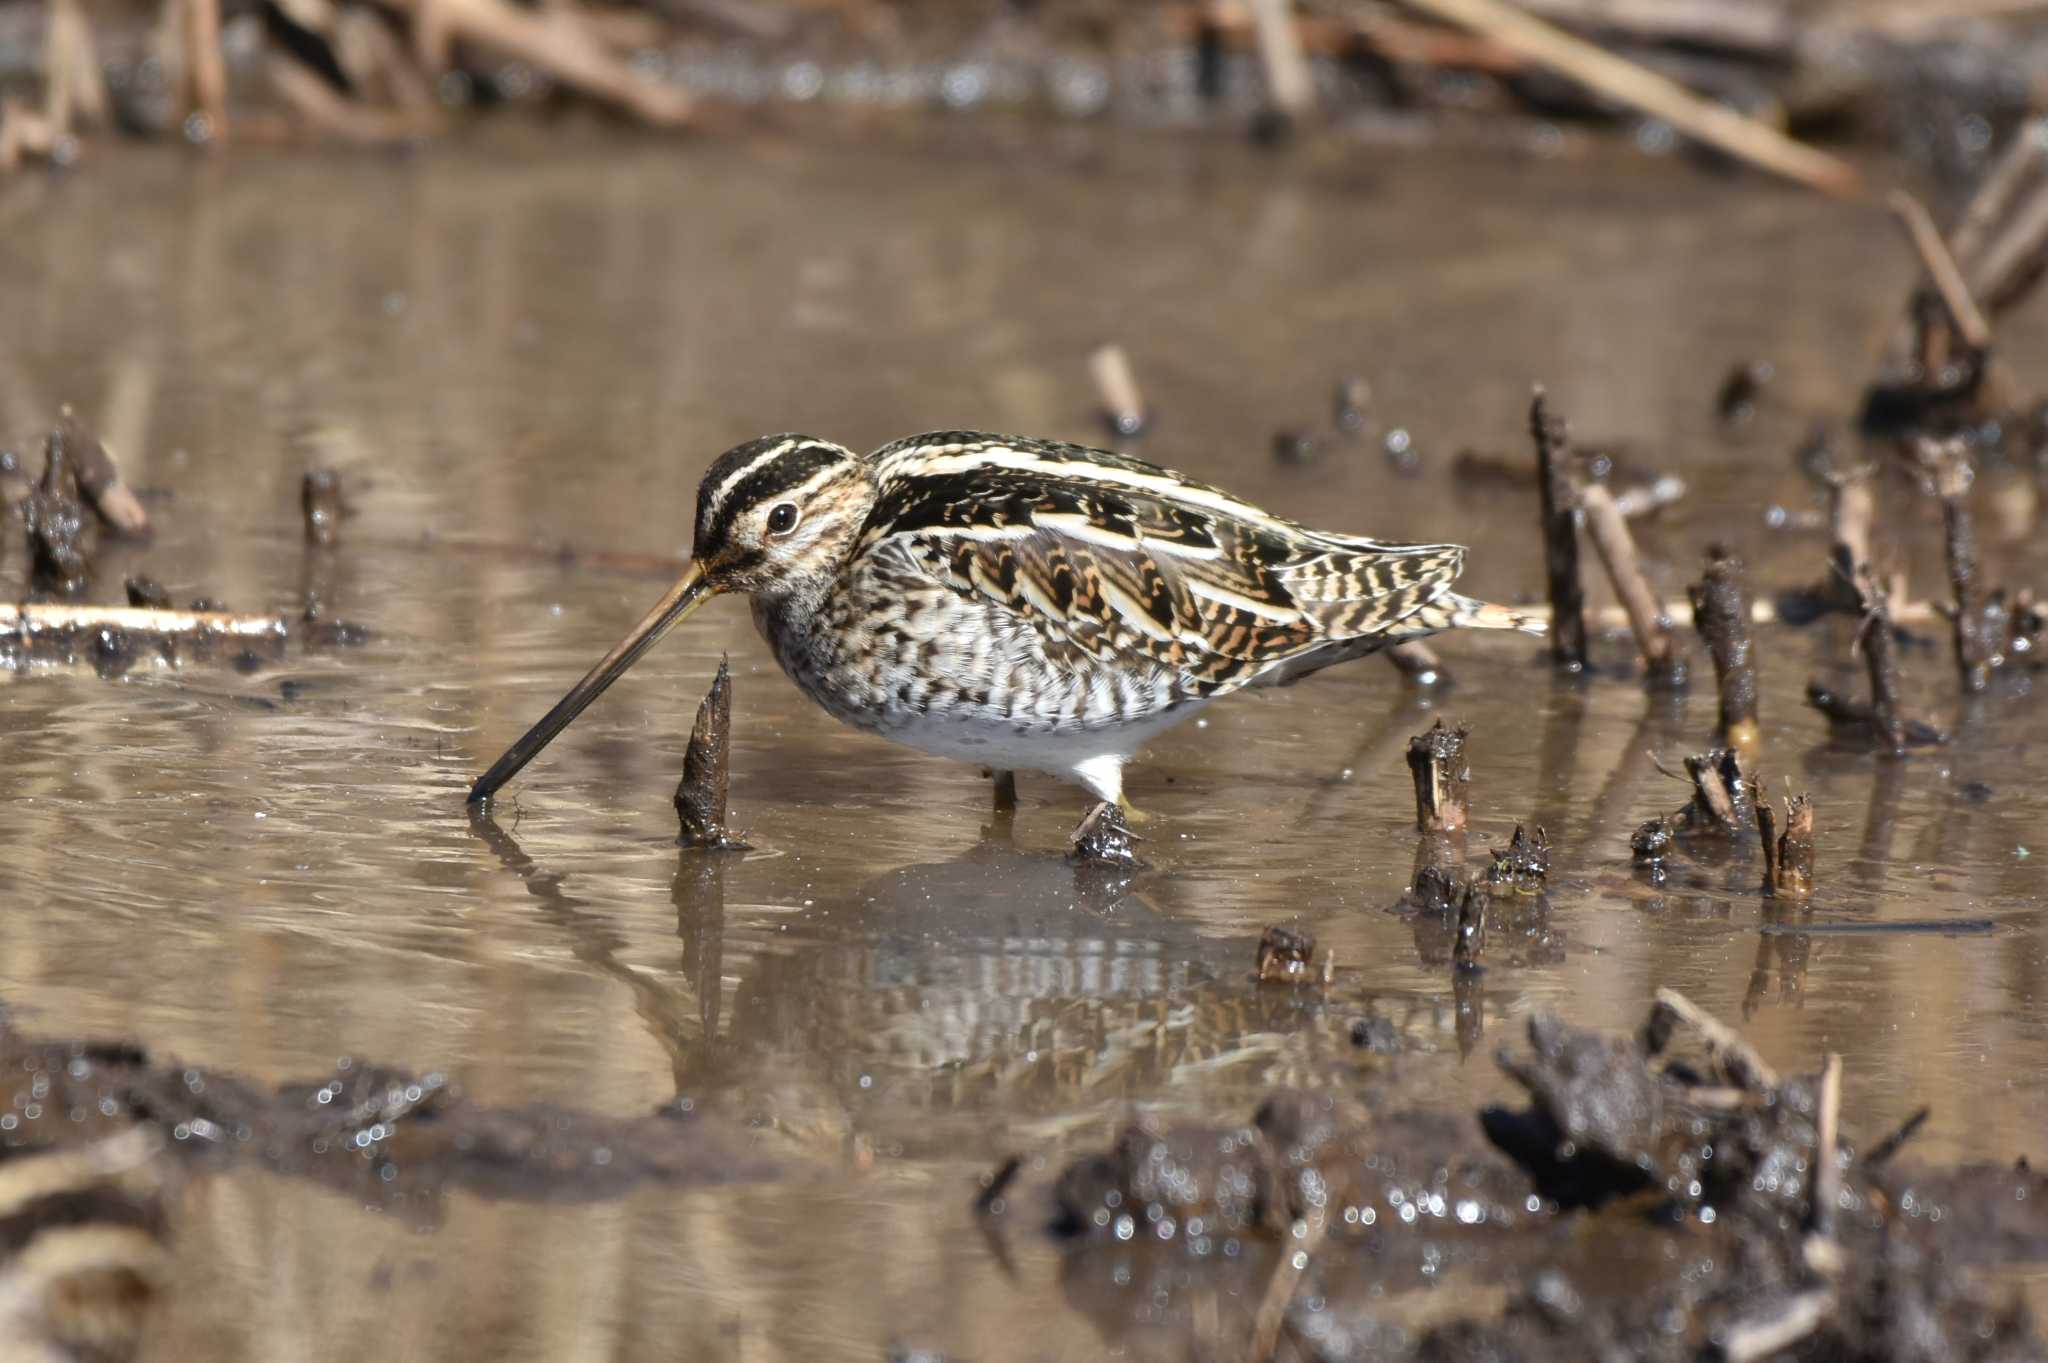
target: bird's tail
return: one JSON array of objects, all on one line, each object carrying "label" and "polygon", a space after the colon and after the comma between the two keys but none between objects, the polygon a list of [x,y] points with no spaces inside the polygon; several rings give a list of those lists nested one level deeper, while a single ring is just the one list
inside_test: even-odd
[{"label": "bird's tail", "polygon": [[1404,628],[1417,625],[1431,631],[1457,628],[1514,630],[1535,635],[1547,634],[1547,617],[1463,596],[1453,592],[1445,592],[1402,623]]}]

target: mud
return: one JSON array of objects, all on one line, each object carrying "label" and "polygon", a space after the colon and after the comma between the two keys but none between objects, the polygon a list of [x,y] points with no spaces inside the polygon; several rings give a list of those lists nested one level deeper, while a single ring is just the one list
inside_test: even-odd
[{"label": "mud", "polygon": [[[1968,697],[1951,654],[1943,513],[1890,447],[1836,437],[1872,469],[1859,560],[1895,595],[1899,703],[1951,741],[1900,762],[1840,741],[1800,699],[1809,676],[1869,696],[1854,606],[1753,625],[1759,769],[1769,796],[1810,792],[1814,891],[1767,897],[1750,837],[1688,840],[1654,885],[1632,869],[1628,835],[1684,788],[1657,772],[1722,741],[1706,689],[1651,694],[1605,582],[1586,580],[1588,666],[1560,673],[1532,638],[1451,636],[1430,641],[1452,685],[1421,688],[1384,664],[1230,699],[1155,742],[1128,770],[1147,870],[1069,866],[1085,796],[1042,776],[992,808],[988,780],[838,728],[780,678],[737,602],[718,602],[592,709],[484,823],[461,817],[462,792],[682,568],[697,479],[735,440],[792,428],[868,446],[954,424],[1099,440],[1088,357],[1109,336],[1144,382],[1152,426],[1131,446],[1316,526],[1472,546],[1462,589],[1501,602],[1541,597],[1538,495],[1526,419],[1532,380],[1586,433],[1560,463],[1588,477],[1582,447],[1605,451],[1617,502],[1641,478],[1685,485],[1629,529],[1659,602],[1677,603],[1716,543],[1739,555],[1756,600],[1828,582],[1834,499],[1794,459],[1817,419],[1845,429],[1917,268],[1892,225],[1678,165],[1359,157],[1305,136],[1282,156],[1086,131],[1054,147],[960,128],[823,146],[627,145],[499,128],[406,159],[120,155],[1,206],[0,413],[10,433],[43,431],[68,393],[119,452],[152,538],[102,535],[84,607],[117,607],[128,577],[300,628],[309,597],[361,641],[162,667],[147,648],[115,684],[58,666],[1,677],[0,991],[22,1038],[134,1037],[116,1109],[131,1099],[276,1138],[261,1150],[172,1139],[165,1261],[140,1356],[156,1363],[301,1356],[316,1363],[402,1336],[429,1357],[1236,1357],[1254,1329],[1277,1329],[1276,1356],[1707,1351],[1803,1322],[1808,1348],[1876,1353],[1879,1325],[2023,1340],[2010,1302],[2048,1300],[2017,1162],[2048,1127],[2038,832],[2048,807],[2026,773],[2043,741],[2037,673],[2021,652]],[[1187,1167],[1202,1213],[1243,1217],[1198,1260],[1186,1227],[1057,1240],[1051,1189],[1085,1151],[1108,1159],[1105,1188]],[[1973,445],[1979,580],[2014,601],[2044,581],[2036,431]],[[1811,1076],[1840,1055],[1840,1118],[1853,1152],[1926,1115],[1903,1148],[1843,1177],[1843,1268],[1816,1314],[1805,1199],[1819,1104]],[[677,848],[671,797],[699,703],[729,656],[733,706],[727,817],[756,847],[727,856]],[[1672,1075],[1636,1034],[1660,986],[1741,1024],[1778,1101],[1703,1106],[1702,1090],[1741,1087],[1711,1053]],[[1405,745],[1441,716],[1471,729],[1466,828],[1419,838]],[[395,1203],[377,1166],[303,1143],[374,1126],[390,1084],[447,1076],[435,1097],[400,1098]],[[1322,438],[1317,459],[1276,463],[1274,428],[1337,426],[1339,374],[1369,383],[1371,432]],[[1250,978],[1271,924],[1335,959],[1313,988]],[[334,545],[308,551],[306,468],[334,468],[358,509]],[[1732,441],[1714,409],[1714,381],[1767,354],[1776,377]],[[1459,932],[1467,884],[1548,833],[1540,893],[1495,886]],[[1695,1124],[1780,1182],[1746,1194],[1687,1151]],[[1291,1240],[1311,1171],[1335,1188],[1339,1222],[1318,1245]],[[2048,339],[2031,307],[1999,319],[1998,349],[2021,374]],[[1581,1121],[1572,1153],[1487,1140],[1482,1112],[1521,1133]],[[1468,479],[1452,451],[1514,451],[1513,477]],[[0,601],[28,596],[18,537],[0,558]],[[337,1081],[355,1124],[305,1106]],[[1175,1151],[1172,1167],[1118,1140],[1133,1128]],[[1403,475],[1386,452],[1397,428],[1422,452]],[[1507,1042],[1533,1088],[1486,1062]]]}]

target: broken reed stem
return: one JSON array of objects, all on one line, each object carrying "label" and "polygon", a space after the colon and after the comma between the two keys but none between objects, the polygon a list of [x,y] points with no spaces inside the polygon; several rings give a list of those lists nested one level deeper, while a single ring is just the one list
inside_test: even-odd
[{"label": "broken reed stem", "polygon": [[1275,1358],[1288,1311],[1312,1255],[1318,1250],[1328,1231],[1328,1216],[1319,1210],[1302,1222],[1303,1232],[1298,1239],[1291,1234],[1282,1243],[1280,1260],[1276,1265],[1255,1317],[1247,1357],[1253,1363],[1270,1363]]},{"label": "broken reed stem", "polygon": [[1424,833],[1445,833],[1462,831],[1467,827],[1470,770],[1465,751],[1468,730],[1463,726],[1448,729],[1439,717],[1428,730],[1410,740],[1406,757],[1414,783],[1417,829]]},{"label": "broken reed stem", "polygon": [[1887,198],[1888,207],[1901,222],[1913,244],[1955,330],[1966,345],[1979,352],[1989,347],[1992,337],[1990,327],[1974,300],[1955,260],[1924,206],[1908,192],[1895,189]]},{"label": "broken reed stem", "polygon": [[1292,117],[1305,113],[1313,102],[1314,92],[1312,77],[1304,52],[1302,39],[1295,20],[1293,0],[1246,0],[1253,17],[1262,70],[1273,107]]},{"label": "broken reed stem", "polygon": [[1782,834],[1777,827],[1777,813],[1759,778],[1753,778],[1748,786],[1765,863],[1762,893],[1773,898],[1806,899],[1812,894],[1815,885],[1814,866],[1815,855],[1814,814],[1811,798],[1803,794],[1789,800],[1785,810],[1786,824]]},{"label": "broken reed stem", "polygon": [[1572,483],[1567,465],[1565,423],[1548,412],[1545,393],[1539,385],[1533,396],[1530,411],[1530,428],[1536,451],[1541,521],[1551,619],[1550,639],[1553,661],[1572,670],[1584,670],[1588,657],[1583,584],[1580,576]]},{"label": "broken reed stem", "polygon": [[1719,699],[1718,733],[1721,741],[1752,752],[1760,740],[1758,713],[1759,690],[1751,631],[1751,610],[1744,593],[1742,560],[1718,546],[1710,550],[1704,578],[1688,590],[1696,630],[1706,644],[1715,669]]},{"label": "broken reed stem", "polygon": [[1831,1052],[1827,1055],[1822,1074],[1817,1118],[1812,1195],[1804,1256],[1810,1268],[1830,1276],[1842,1267],[1842,1252],[1834,1237],[1835,1211],[1842,1179],[1838,1145],[1842,1071],[1841,1055]]},{"label": "broken reed stem", "polygon": [[1588,484],[1578,489],[1577,500],[1585,515],[1588,532],[1628,616],[1631,630],[1645,659],[1647,678],[1654,687],[1670,688],[1682,685],[1685,679],[1684,661],[1649,583],[1641,571],[1639,558],[1626,522],[1611,493],[1601,484]]},{"label": "broken reed stem", "polygon": [[1116,436],[1133,437],[1142,433],[1148,424],[1145,405],[1128,356],[1120,345],[1110,344],[1098,348],[1090,356],[1089,367],[1100,401],[1103,418]]},{"label": "broken reed stem", "polygon": [[1475,31],[1598,92],[1660,118],[1686,134],[1744,161],[1826,193],[1846,198],[1859,192],[1860,176],[1848,163],[1804,144],[1725,105],[1702,98],[1681,85],[1497,0],[1409,0],[1409,5]]},{"label": "broken reed stem", "polygon": [[749,845],[731,832],[727,825],[731,688],[728,663],[723,656],[710,690],[699,707],[685,756],[684,772],[673,799],[680,823],[679,841],[683,846],[720,850],[745,850]]},{"label": "broken reed stem", "polygon": [[[1659,988],[1655,994],[1656,1009],[1685,1024],[1698,1033],[1726,1074],[1728,1081],[1748,1091],[1758,1093],[1776,1091],[1780,1081],[1775,1071],[1745,1038],[1675,989]],[[1668,1033],[1668,1029],[1660,1025],[1653,1012],[1651,1029]]]}]

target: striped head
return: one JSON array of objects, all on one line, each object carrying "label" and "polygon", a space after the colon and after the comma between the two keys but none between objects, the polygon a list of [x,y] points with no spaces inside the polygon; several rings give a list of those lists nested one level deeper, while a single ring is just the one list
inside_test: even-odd
[{"label": "striped head", "polygon": [[699,488],[693,556],[713,590],[784,595],[822,589],[842,570],[876,501],[876,488],[866,464],[845,447],[804,435],[784,434],[755,439],[725,452],[708,470]]}]

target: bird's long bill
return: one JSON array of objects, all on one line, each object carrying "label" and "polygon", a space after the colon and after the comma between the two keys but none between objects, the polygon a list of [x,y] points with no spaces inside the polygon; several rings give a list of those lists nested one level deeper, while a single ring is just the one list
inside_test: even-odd
[{"label": "bird's long bill", "polygon": [[549,712],[503,754],[472,786],[467,800],[472,809],[486,803],[534,757],[658,641],[714,593],[698,564],[693,561],[673,588]]}]

